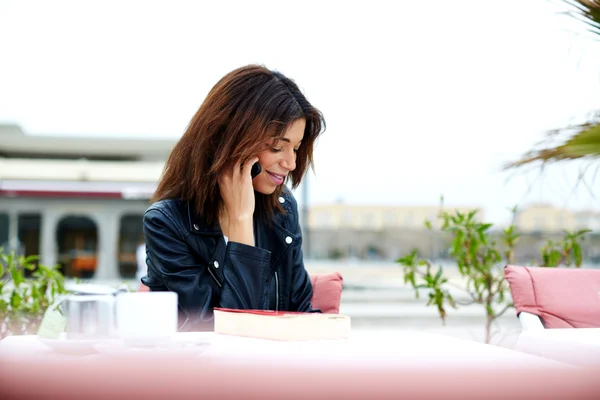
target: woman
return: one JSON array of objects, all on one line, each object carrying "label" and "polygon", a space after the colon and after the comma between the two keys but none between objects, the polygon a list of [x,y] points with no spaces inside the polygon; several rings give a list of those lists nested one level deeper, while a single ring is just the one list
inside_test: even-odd
[{"label": "woman", "polygon": [[[250,65],[230,72],[215,85],[191,121],[185,133],[173,149],[166,163],[164,173],[153,197],[153,203],[144,216],[144,231],[147,249],[148,274],[141,281],[153,291],[173,291],[178,294],[181,330],[211,330],[213,308],[260,309],[311,312],[312,286],[303,262],[297,203],[285,184],[289,180],[294,188],[298,186],[308,167],[312,165],[313,147],[325,124],[321,113],[308,102],[295,83],[280,73],[271,71],[261,66]],[[251,169],[257,161],[263,170],[252,179]]]}]

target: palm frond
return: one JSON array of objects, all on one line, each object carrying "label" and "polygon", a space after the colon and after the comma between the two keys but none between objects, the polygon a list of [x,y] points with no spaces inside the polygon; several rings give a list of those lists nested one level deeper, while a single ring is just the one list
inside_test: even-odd
[{"label": "palm frond", "polygon": [[565,13],[586,24],[589,31],[595,35],[597,35],[600,41],[600,0],[562,0],[571,7],[571,10],[566,11]]},{"label": "palm frond", "polygon": [[[509,169],[537,162],[547,163],[584,158],[600,158],[600,119],[595,121],[555,131],[550,132],[547,140],[541,144],[538,148],[527,153],[518,160],[505,165],[504,169]],[[552,145],[552,142],[556,142],[556,137],[565,132],[571,133],[568,139],[557,145]]]},{"label": "palm frond", "polygon": [[[510,169],[538,162],[546,163],[585,158],[600,158],[600,111],[590,122],[549,132],[547,139],[532,150],[522,156],[519,160],[506,164],[504,169]],[[571,7],[564,13],[586,24],[588,30],[595,34],[600,41],[600,0],[561,0]]]}]

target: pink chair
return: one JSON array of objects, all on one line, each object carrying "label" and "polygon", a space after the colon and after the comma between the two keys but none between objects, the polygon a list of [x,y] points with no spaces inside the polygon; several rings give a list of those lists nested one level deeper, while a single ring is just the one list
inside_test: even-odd
[{"label": "pink chair", "polygon": [[311,301],[313,308],[319,309],[324,313],[338,314],[340,306],[343,283],[343,279],[339,271],[327,274],[316,274],[310,275],[310,277],[313,289],[313,295]]},{"label": "pink chair", "polygon": [[[313,289],[313,295],[311,301],[313,308],[318,308],[324,313],[330,313],[335,314],[339,313],[343,283],[343,278],[339,272],[333,272],[335,273],[323,274],[316,274],[310,275],[310,277]],[[145,285],[141,284],[138,290],[140,292],[148,291],[149,289]]]},{"label": "pink chair", "polygon": [[530,329],[579,328],[600,328],[600,270],[584,269],[550,268],[514,266],[506,266],[504,271],[506,279],[509,283],[515,308],[524,330]]}]

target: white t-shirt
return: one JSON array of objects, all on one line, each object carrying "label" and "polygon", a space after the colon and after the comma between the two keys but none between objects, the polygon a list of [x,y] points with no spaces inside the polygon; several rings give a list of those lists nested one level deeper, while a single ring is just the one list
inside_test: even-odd
[{"label": "white t-shirt", "polygon": [[137,264],[136,279],[139,283],[141,280],[141,278],[147,274],[146,253],[146,248],[145,244],[140,244],[136,250],[136,258]]}]

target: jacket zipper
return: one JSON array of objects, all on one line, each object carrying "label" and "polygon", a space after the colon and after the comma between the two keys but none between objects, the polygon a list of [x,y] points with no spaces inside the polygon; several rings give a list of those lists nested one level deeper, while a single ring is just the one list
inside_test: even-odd
[{"label": "jacket zipper", "polygon": [[278,274],[276,270],[275,272],[275,277],[276,295],[276,306],[275,311],[278,311],[279,297],[279,287]]},{"label": "jacket zipper", "polygon": [[208,270],[211,275],[219,287],[220,287],[224,286],[222,284],[217,278],[213,272],[210,267],[207,267]]}]

